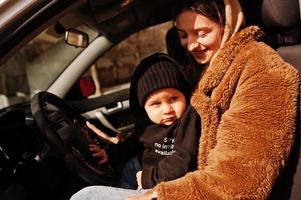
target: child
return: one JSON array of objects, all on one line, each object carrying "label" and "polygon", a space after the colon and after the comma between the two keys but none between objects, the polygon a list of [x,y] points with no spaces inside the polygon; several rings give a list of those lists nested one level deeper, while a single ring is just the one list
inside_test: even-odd
[{"label": "child", "polygon": [[[128,162],[124,169],[121,177],[122,187],[134,189],[139,188],[148,189],[160,182],[176,179],[184,175],[188,172],[196,169],[197,163],[197,155],[198,143],[200,136],[200,119],[196,111],[188,104],[190,91],[188,84],[181,70],[181,66],[174,60],[165,54],[158,53],[144,59],[137,67],[132,78],[130,89],[130,107],[136,117],[147,119],[146,125],[139,139],[144,146],[144,152],[140,163],[138,158],[134,158]],[[116,142],[118,137],[108,139]]]}]

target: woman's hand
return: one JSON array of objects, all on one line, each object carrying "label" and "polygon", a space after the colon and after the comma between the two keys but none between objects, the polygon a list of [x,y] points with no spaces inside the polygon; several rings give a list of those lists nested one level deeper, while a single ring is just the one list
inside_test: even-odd
[{"label": "woman's hand", "polygon": [[151,194],[147,193],[149,194],[145,194],[134,196],[128,197],[124,200],[151,200],[152,198],[152,194],[150,193]]},{"label": "woman's hand", "polygon": [[105,150],[94,144],[90,144],[89,146],[89,150],[92,152],[92,156],[97,157],[101,158],[100,159],[97,163],[99,165],[104,164],[108,162],[108,156]]},{"label": "woman's hand", "polygon": [[106,142],[110,144],[116,144],[121,140],[117,137],[111,137],[109,136],[105,133],[100,130],[94,125],[87,121],[86,123],[87,127],[93,131],[99,138]]},{"label": "woman's hand", "polygon": [[138,171],[136,174],[136,178],[138,186],[137,190],[138,188],[138,190],[143,189],[142,186],[142,171]]}]

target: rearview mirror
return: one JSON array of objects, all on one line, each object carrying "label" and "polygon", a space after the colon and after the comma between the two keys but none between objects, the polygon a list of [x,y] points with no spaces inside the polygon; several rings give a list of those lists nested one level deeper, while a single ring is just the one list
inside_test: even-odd
[{"label": "rearview mirror", "polygon": [[84,48],[88,46],[89,42],[89,38],[88,34],[85,33],[81,31],[74,29],[67,29],[65,33],[65,42],[70,45],[77,47],[79,47]]}]

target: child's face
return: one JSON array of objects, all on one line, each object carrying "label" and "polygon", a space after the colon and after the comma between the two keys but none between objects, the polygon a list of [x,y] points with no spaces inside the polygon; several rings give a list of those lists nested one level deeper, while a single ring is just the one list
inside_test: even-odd
[{"label": "child's face", "polygon": [[186,109],[186,100],[184,95],[178,90],[174,88],[164,88],[151,93],[146,99],[146,101],[144,107],[145,109],[147,114],[151,121],[157,124],[167,125],[167,126],[172,124],[173,123],[182,116]]}]

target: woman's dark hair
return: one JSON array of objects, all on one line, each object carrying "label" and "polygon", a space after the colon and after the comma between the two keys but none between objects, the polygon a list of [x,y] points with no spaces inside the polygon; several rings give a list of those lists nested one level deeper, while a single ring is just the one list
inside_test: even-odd
[{"label": "woman's dark hair", "polygon": [[186,10],[188,10],[196,12],[201,14],[215,22],[223,26],[225,25],[225,8],[224,1],[222,0],[178,0],[177,3],[173,12],[173,17],[174,19],[181,13]]}]

